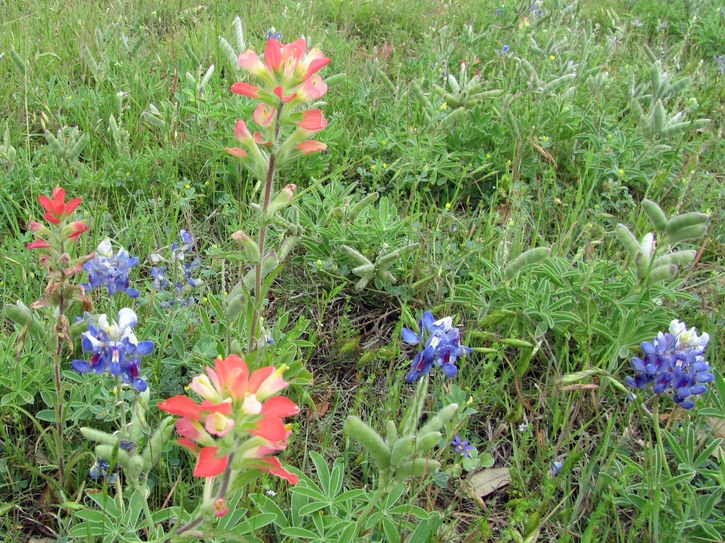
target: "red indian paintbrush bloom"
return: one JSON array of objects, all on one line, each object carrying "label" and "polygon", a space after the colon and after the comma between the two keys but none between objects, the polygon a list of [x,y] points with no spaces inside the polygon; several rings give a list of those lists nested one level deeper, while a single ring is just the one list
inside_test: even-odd
[{"label": "red indian paintbrush bloom", "polygon": [[63,188],[55,187],[52,193],[52,199],[43,195],[39,196],[39,201],[46,211],[44,217],[51,223],[58,225],[74,211],[82,201],[81,197],[73,199],[67,203],[65,201],[66,192]]},{"label": "red indian paintbrush bloom", "polygon": [[283,418],[299,414],[299,408],[293,401],[281,396],[272,396],[288,385],[281,377],[285,367],[278,369],[271,366],[257,370],[250,374],[245,361],[236,355],[230,355],[225,359],[217,358],[214,368],[206,367],[206,373],[194,378],[190,386],[203,400],[200,404],[186,396],[176,396],[157,404],[162,410],[183,417],[176,422],[177,433],[181,436],[179,444],[198,454],[194,475],[198,477],[212,477],[220,474],[228,468],[230,452],[235,452],[234,467],[258,468],[286,479],[293,484],[297,482],[297,476],[285,470],[276,458],[266,458],[268,454],[285,448],[291,428],[283,422]]},{"label": "red indian paintbrush bloom", "polygon": [[[82,202],[82,198],[75,198],[65,203],[66,192],[63,188],[57,187],[52,190],[52,198],[44,195],[39,195],[38,200],[45,210],[44,217],[52,226],[50,228],[36,221],[29,221],[28,228],[40,238],[26,245],[28,249],[47,249],[53,246],[45,236],[51,233],[53,226],[61,227],[55,234],[50,236],[51,239],[66,239],[74,241],[84,232],[88,230],[88,226],[82,221],[74,221],[66,224],[66,220]],[[60,233],[60,238],[56,235]]]}]

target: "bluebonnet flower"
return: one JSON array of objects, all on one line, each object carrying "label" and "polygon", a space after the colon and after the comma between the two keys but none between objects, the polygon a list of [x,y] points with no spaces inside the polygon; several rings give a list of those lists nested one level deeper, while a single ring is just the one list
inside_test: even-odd
[{"label": "bluebonnet flower", "polygon": [[150,341],[138,341],[133,331],[137,320],[135,312],[127,307],[119,311],[118,322],[109,322],[105,313],[99,316],[96,323],[89,322],[89,330],[83,333],[82,346],[83,351],[94,353],[89,361],[81,360],[72,360],[72,368],[79,373],[87,373],[92,371],[98,374],[108,371],[115,376],[120,376],[123,382],[134,386],[137,390],[142,392],[147,389],[147,382],[140,375],[141,356],[148,354],[154,349],[154,343]]},{"label": "bluebonnet flower", "polygon": [[137,446],[137,443],[133,442],[133,441],[121,439],[120,441],[119,439],[119,447],[122,449],[132,453],[132,452],[136,450]]},{"label": "bluebonnet flower", "polygon": [[99,245],[93,258],[84,264],[83,268],[89,275],[89,281],[81,285],[87,290],[103,287],[106,287],[111,295],[122,291],[132,298],[137,298],[140,292],[136,289],[129,287],[129,269],[137,265],[139,261],[139,257],[131,257],[125,249],[121,248],[114,254],[110,239],[106,238]]},{"label": "bluebonnet flower", "polygon": [[725,55],[719,55],[715,57],[716,66],[719,70],[721,73],[725,74]]},{"label": "bluebonnet flower", "polygon": [[672,320],[668,334],[660,332],[653,342],[643,342],[641,346],[645,358],[633,357],[631,363],[636,373],[636,377],[626,376],[625,381],[630,387],[643,389],[652,384],[654,393],[659,395],[669,391],[673,392],[673,400],[684,409],[691,409],[695,404],[689,397],[707,392],[705,384],[713,380],[714,376],[710,371],[710,367],[703,354],[710,340],[708,333],[699,335],[694,327],[688,330],[686,324],[678,320]]},{"label": "bluebonnet flower", "polygon": [[508,44],[504,44],[500,50],[497,49],[495,52],[500,55],[507,56],[509,56],[513,55],[513,51],[510,50],[510,46]]},{"label": "bluebonnet flower", "polygon": [[631,25],[635,27],[640,27],[644,25],[640,19],[633,19],[635,20],[631,21]]},{"label": "bluebonnet flower", "polygon": [[106,460],[102,459],[98,459],[90,469],[89,472],[89,477],[94,480],[98,480],[101,477],[111,484],[114,484],[117,480],[118,477],[116,473],[109,474],[108,472],[110,465]]},{"label": "bluebonnet flower", "polygon": [[564,465],[565,464],[561,461],[552,461],[550,465],[550,472],[552,476],[557,476],[561,471]]},{"label": "bluebonnet flower", "polygon": [[[407,344],[416,345],[425,340],[424,348],[418,352],[412,362],[412,370],[407,377],[407,382],[414,382],[421,376],[429,373],[434,364],[440,368],[446,376],[451,378],[455,376],[458,370],[455,364],[456,360],[464,354],[472,352],[470,348],[460,345],[460,329],[452,327],[452,317],[447,317],[436,321],[431,312],[426,311],[419,323],[419,334],[407,328],[403,328],[402,333],[403,339]],[[427,340],[423,337],[427,335]]]},{"label": "bluebonnet flower", "polygon": [[283,36],[280,32],[276,31],[275,27],[270,27],[267,31],[266,36],[266,40],[275,39],[280,42],[283,41]]},{"label": "bluebonnet flower", "polygon": [[461,454],[468,459],[470,456],[470,451],[474,449],[470,442],[466,440],[462,440],[460,436],[456,435],[453,441],[450,442],[456,452]]},{"label": "bluebonnet flower", "polygon": [[535,1],[536,2],[533,2],[529,9],[529,11],[533,16],[538,17],[542,16],[544,15],[544,11],[542,7],[539,2]]},{"label": "bluebonnet flower", "polygon": [[158,253],[154,253],[149,256],[154,265],[164,262],[170,265],[171,273],[171,278],[169,278],[167,266],[152,267],[151,271],[152,277],[152,287],[156,290],[162,291],[170,289],[173,283],[175,299],[162,301],[161,306],[167,308],[176,304],[185,305],[192,305],[195,301],[193,296],[186,296],[184,291],[187,285],[193,289],[201,284],[201,279],[192,277],[195,270],[201,266],[201,260],[196,258],[189,262],[185,261],[188,252],[193,251],[194,237],[186,230],[180,230],[181,243],[174,242],[171,246],[170,256],[168,260]]}]

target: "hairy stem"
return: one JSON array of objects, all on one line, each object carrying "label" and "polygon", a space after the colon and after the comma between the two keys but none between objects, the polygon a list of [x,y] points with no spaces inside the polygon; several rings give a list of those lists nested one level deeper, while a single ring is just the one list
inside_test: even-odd
[{"label": "hairy stem", "polygon": [[260,255],[259,261],[255,267],[255,280],[254,307],[252,319],[250,324],[249,345],[249,351],[255,350],[259,345],[258,337],[259,332],[258,327],[258,323],[264,299],[261,292],[263,277],[262,278],[267,224],[267,211],[270,203],[274,185],[276,158],[276,150],[279,137],[280,127],[279,122],[283,106],[280,102],[276,115],[275,122],[274,139],[272,143],[273,152],[270,153],[268,167],[263,196],[263,203],[260,215],[260,225],[258,237],[258,244]]}]

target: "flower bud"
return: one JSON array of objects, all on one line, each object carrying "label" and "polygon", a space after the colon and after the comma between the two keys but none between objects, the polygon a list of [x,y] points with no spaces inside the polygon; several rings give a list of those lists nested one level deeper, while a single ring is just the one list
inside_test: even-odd
[{"label": "flower bud", "polygon": [[288,184],[283,188],[269,205],[267,212],[267,216],[271,216],[288,205],[294,196],[297,186],[294,184]]}]

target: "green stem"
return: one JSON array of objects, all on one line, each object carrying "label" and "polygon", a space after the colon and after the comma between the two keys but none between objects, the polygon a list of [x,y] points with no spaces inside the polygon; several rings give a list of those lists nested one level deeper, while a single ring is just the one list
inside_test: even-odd
[{"label": "green stem", "polygon": [[148,475],[147,472],[142,475],[142,481],[134,481],[134,488],[135,490],[142,493],[142,501],[144,513],[148,527],[147,530],[147,538],[155,531],[154,528],[155,524],[148,503],[148,496],[149,494],[147,485]]},{"label": "green stem", "polygon": [[271,199],[274,183],[276,159],[276,151],[279,137],[280,127],[279,122],[283,105],[280,103],[276,113],[273,147],[273,152],[270,153],[266,180],[264,188],[263,199],[263,203],[260,215],[260,227],[258,237],[258,244],[260,255],[259,261],[255,267],[255,281],[254,306],[249,336],[249,352],[255,350],[258,346],[259,342],[257,337],[258,333],[258,323],[264,299],[262,295],[262,280],[263,264],[265,253],[265,247],[267,223],[267,212]]},{"label": "green stem", "polygon": [[115,377],[115,382],[114,393],[118,398],[116,405],[119,406],[120,414],[120,426],[121,436],[124,440],[128,438],[126,418],[126,410],[125,403],[122,397],[122,384],[120,374]]},{"label": "green stem", "polygon": [[[64,289],[67,284],[67,280],[63,274],[64,279],[59,290],[60,294],[58,318],[53,332],[56,336],[57,344],[54,357],[54,378],[57,396],[57,400],[55,404],[56,432],[56,444],[58,460],[59,477],[59,481],[63,481],[65,468],[64,463],[64,453],[63,449],[64,441],[64,431],[63,408],[64,404],[63,391],[61,376],[61,361],[63,345],[63,340],[65,336],[65,330],[60,330],[65,319],[65,300],[63,296]],[[60,248],[62,255],[64,252],[64,245],[62,241]]]},{"label": "green stem", "polygon": [[390,485],[391,483],[389,469],[381,470],[378,483],[378,487],[375,493],[356,521],[356,531],[359,535],[364,526],[364,522],[375,507],[379,503],[383,496],[389,492]]},{"label": "green stem", "polygon": [[[215,499],[224,498],[227,492],[232,479],[233,471],[231,466],[234,456],[234,452],[229,454],[227,469],[224,471]],[[196,527],[203,521],[205,516],[203,510],[192,520],[183,526],[180,527],[175,533],[176,535],[180,535]],[[205,487],[204,496],[205,500],[211,496],[211,486],[216,478],[208,478],[205,482]],[[173,531],[169,536],[169,539],[174,533]]]}]

